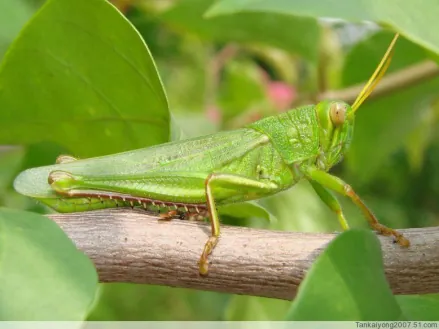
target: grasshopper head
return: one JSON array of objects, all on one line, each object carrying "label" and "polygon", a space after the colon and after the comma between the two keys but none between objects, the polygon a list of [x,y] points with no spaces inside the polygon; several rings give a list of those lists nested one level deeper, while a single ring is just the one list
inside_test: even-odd
[{"label": "grasshopper head", "polygon": [[390,64],[393,53],[394,46],[398,37],[397,33],[393,39],[377,68],[359,94],[352,106],[340,101],[323,101],[316,105],[317,118],[319,123],[320,133],[320,152],[317,158],[316,163],[317,167],[323,170],[328,170],[342,159],[343,155],[347,150],[352,140],[353,134],[354,121],[355,113],[363,102],[367,99],[383,76]]},{"label": "grasshopper head", "polygon": [[320,136],[320,153],[317,159],[317,166],[323,170],[327,170],[342,160],[343,155],[348,149],[353,137],[354,119],[354,109],[345,102],[337,101],[322,101],[316,105],[316,111],[319,124]]}]

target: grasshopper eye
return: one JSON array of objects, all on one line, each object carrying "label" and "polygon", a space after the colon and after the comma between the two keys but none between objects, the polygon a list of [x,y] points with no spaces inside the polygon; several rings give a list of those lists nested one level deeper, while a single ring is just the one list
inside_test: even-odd
[{"label": "grasshopper eye", "polygon": [[346,116],[346,107],[343,103],[335,102],[331,104],[330,109],[330,117],[333,124],[337,126],[341,125],[345,122]]}]

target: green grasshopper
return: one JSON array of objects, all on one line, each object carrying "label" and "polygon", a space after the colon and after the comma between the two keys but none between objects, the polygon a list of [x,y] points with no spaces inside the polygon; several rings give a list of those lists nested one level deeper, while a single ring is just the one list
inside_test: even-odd
[{"label": "green grasshopper", "polygon": [[334,191],[348,197],[361,209],[372,228],[383,235],[392,236],[401,246],[408,247],[410,243],[402,234],[379,223],[376,217],[349,185],[342,180],[328,173],[329,169],[340,161],[352,142],[355,113],[364,100],[368,97],[384,74],[390,63],[398,33],[393,39],[379,65],[352,106],[340,101],[322,101],[316,105],[303,106],[275,116],[268,117],[250,124],[244,128],[191,139],[173,142],[118,154],[80,160],[67,156],[59,156],[55,165],[26,170],[17,177],[14,183],[15,189],[21,193],[37,199],[60,212],[69,212],[118,207],[140,207],[161,212],[161,217],[168,220],[176,216],[186,219],[202,216],[210,219],[211,235],[205,244],[199,263],[199,273],[204,275],[208,274],[208,257],[218,242],[220,234],[220,222],[216,206],[262,198],[290,188],[303,178],[308,180],[323,201],[337,216],[342,228],[347,231],[348,225],[339,202],[330,191]]}]

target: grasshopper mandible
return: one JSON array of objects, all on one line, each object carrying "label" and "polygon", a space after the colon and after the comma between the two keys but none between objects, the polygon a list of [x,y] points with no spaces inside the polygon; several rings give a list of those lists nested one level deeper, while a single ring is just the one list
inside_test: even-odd
[{"label": "grasshopper mandible", "polygon": [[[166,211],[160,215],[166,220],[176,216],[188,219],[194,216],[203,216],[209,218],[211,226],[211,235],[206,242],[199,261],[199,273],[204,275],[208,274],[208,257],[218,242],[220,234],[220,223],[216,205],[220,205],[257,199],[280,192],[291,187],[303,178],[308,180],[322,200],[337,216],[342,228],[348,230],[348,225],[339,202],[330,191],[349,197],[361,210],[372,228],[383,235],[391,236],[402,246],[409,246],[409,241],[400,233],[379,223],[376,217],[347,183],[329,173],[329,169],[339,162],[349,147],[353,134],[355,112],[373,90],[388,68],[398,34],[396,34],[377,68],[351,107],[341,101],[323,101],[315,105],[300,107],[278,115],[265,118],[238,130],[221,132],[206,136],[174,142],[117,154],[81,160],[68,156],[60,156],[55,165],[26,170],[17,177],[14,184],[17,191],[37,199],[60,212],[70,212],[117,207],[140,207],[150,210]],[[44,182],[41,177],[48,178]]]}]

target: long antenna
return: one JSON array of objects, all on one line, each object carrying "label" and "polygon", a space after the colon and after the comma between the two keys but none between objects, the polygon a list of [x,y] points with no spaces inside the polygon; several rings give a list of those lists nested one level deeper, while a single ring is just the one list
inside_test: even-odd
[{"label": "long antenna", "polygon": [[356,111],[364,101],[370,95],[385,73],[389,66],[393,55],[394,46],[400,34],[396,33],[387,50],[380,63],[373,74],[357,97],[355,101],[352,106],[353,112],[350,113],[355,113]]}]

